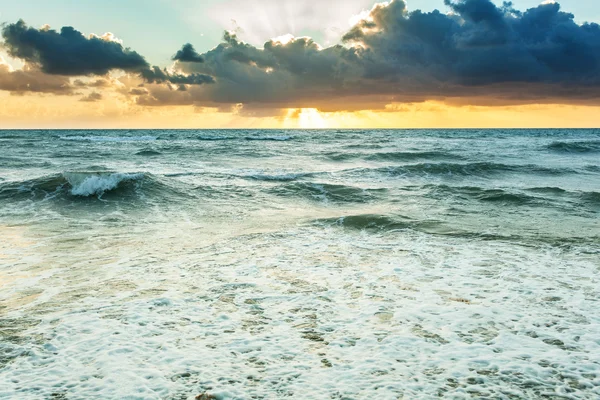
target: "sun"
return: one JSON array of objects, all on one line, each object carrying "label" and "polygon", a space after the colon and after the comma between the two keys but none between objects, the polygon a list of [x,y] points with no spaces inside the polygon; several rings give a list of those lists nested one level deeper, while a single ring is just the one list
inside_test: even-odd
[{"label": "sun", "polygon": [[326,121],[318,110],[313,108],[304,108],[297,111],[297,122],[300,128],[305,129],[323,129],[328,127],[327,121]]}]

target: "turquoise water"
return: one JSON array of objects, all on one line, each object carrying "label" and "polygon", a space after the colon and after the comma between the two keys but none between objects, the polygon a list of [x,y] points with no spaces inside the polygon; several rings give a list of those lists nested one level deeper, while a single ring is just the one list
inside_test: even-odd
[{"label": "turquoise water", "polygon": [[357,399],[472,398],[594,398],[600,396],[600,154],[600,130],[356,130],[292,131],[224,130],[46,131],[0,131],[0,398],[93,398],[186,399],[207,392],[224,399],[273,398]]}]

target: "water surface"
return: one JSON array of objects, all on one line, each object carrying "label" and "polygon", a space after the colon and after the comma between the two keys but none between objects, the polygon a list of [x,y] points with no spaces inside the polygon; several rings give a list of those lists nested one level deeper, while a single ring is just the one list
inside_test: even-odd
[{"label": "water surface", "polygon": [[49,131],[0,131],[0,398],[38,399],[65,398],[186,399],[207,391],[224,399],[279,398],[341,399],[492,398],[556,398],[589,399],[600,395],[600,130],[363,130],[287,131],[217,130]]}]

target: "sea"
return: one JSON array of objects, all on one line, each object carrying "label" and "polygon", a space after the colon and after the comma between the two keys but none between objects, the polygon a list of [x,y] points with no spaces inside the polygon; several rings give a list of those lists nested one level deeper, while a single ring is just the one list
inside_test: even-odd
[{"label": "sea", "polygon": [[600,399],[600,130],[539,130],[0,130],[0,399],[226,399]]}]

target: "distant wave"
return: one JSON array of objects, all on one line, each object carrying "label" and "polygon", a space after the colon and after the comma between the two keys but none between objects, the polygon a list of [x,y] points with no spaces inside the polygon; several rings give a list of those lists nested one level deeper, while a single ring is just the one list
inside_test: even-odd
[{"label": "distant wave", "polygon": [[600,173],[600,165],[589,165],[584,168],[584,169],[589,172]]},{"label": "distant wave", "polygon": [[525,173],[547,175],[562,175],[576,172],[575,170],[566,168],[553,168],[534,165],[514,165],[486,162],[479,162],[475,163],[423,163],[399,166],[394,166],[375,168],[362,168],[343,171],[346,173],[360,174],[367,173],[375,173],[395,176],[412,175],[421,175],[425,176],[429,175],[468,176],[487,176],[502,173]]},{"label": "distant wave", "polygon": [[501,236],[492,236],[484,234],[475,234],[447,226],[443,221],[431,220],[416,220],[405,216],[399,215],[369,214],[359,214],[357,215],[351,215],[335,218],[318,219],[313,222],[319,225],[329,225],[354,230],[388,233],[401,230],[412,230],[424,233],[451,236],[461,236],[470,237],[477,236],[484,239],[497,239]]},{"label": "distant wave", "polygon": [[488,189],[477,187],[468,186],[460,187],[455,187],[444,185],[428,185],[432,194],[442,197],[452,196],[465,197],[485,202],[492,202],[516,205],[530,204],[543,201],[543,199],[525,194],[510,192],[500,189]]},{"label": "distant wave", "polygon": [[154,141],[158,138],[154,136],[129,136],[131,137],[123,136],[118,137],[108,136],[95,136],[92,135],[88,136],[60,136],[60,140],[75,141],[79,141],[102,142],[127,142],[150,141]]},{"label": "distant wave", "polygon": [[294,182],[289,184],[281,185],[272,188],[266,189],[266,191],[277,196],[293,198],[302,198],[327,203],[327,202],[342,203],[365,203],[374,200],[378,194],[386,193],[387,189],[366,189],[345,185],[305,182]]},{"label": "distant wave", "polygon": [[406,151],[395,151],[391,152],[378,152],[374,153],[356,152],[333,152],[325,153],[324,156],[329,159],[335,161],[344,161],[358,159],[362,159],[372,161],[394,161],[405,162],[423,160],[463,160],[463,157],[453,154],[443,152],[431,151],[416,151],[412,152]]},{"label": "distant wave", "polygon": [[135,153],[135,155],[140,156],[158,156],[162,154],[161,152],[155,150],[149,149],[144,149],[146,150],[142,150]]},{"label": "distant wave", "polygon": [[290,136],[224,136],[202,135],[200,136],[195,136],[194,139],[201,141],[233,141],[237,140],[256,141],[287,141],[293,138]]},{"label": "distant wave", "polygon": [[581,198],[584,202],[588,204],[596,207],[600,206],[600,192],[586,192],[581,194]]},{"label": "distant wave", "polygon": [[562,141],[554,142],[548,145],[547,148],[548,149],[555,152],[570,153],[581,153],[600,152],[600,140],[592,140],[590,141]]},{"label": "distant wave", "polygon": [[251,173],[246,175],[234,175],[246,179],[264,181],[284,182],[293,181],[297,180],[301,178],[313,176],[313,174],[309,173],[289,173],[275,174],[255,173]]},{"label": "distant wave", "polygon": [[398,230],[410,228],[414,221],[406,217],[398,216],[394,217],[378,214],[362,214],[358,215],[352,215],[335,218],[316,219],[315,223],[323,225],[331,225],[360,230],[383,230],[385,231]]},{"label": "distant wave", "polygon": [[533,188],[526,189],[531,192],[533,192],[547,194],[563,194],[568,192],[564,189],[556,187],[535,187]]},{"label": "distant wave", "polygon": [[246,135],[245,140],[252,141],[288,141],[292,139],[292,137],[290,136],[247,136]]},{"label": "distant wave", "polygon": [[195,139],[201,141],[220,141],[233,140],[237,139],[235,137],[223,136],[196,136]]},{"label": "distant wave", "polygon": [[546,207],[572,209],[574,204],[579,204],[580,206],[596,208],[600,205],[600,193],[592,191],[569,191],[555,187],[539,187],[524,189],[521,191],[509,191],[505,189],[488,189],[484,188],[467,186],[461,187],[454,187],[446,185],[427,185],[424,187],[430,190],[429,196],[442,199],[452,196],[459,199],[464,198],[471,200],[477,200],[482,202],[497,203],[516,206],[524,205]]},{"label": "distant wave", "polygon": [[371,233],[392,234],[398,231],[410,230],[427,234],[452,237],[461,239],[475,239],[487,241],[508,241],[521,244],[525,243],[550,245],[555,246],[566,246],[592,244],[597,245],[600,235],[576,237],[564,237],[552,235],[541,235],[537,234],[529,235],[525,232],[521,234],[497,234],[478,231],[472,231],[454,227],[443,221],[433,220],[418,220],[399,215],[369,214],[358,214],[337,217],[312,220],[311,223],[322,226],[338,227],[344,229],[360,231],[367,231]]}]

